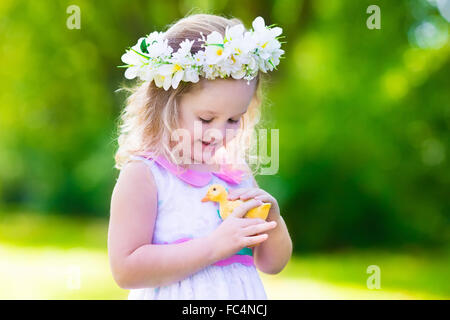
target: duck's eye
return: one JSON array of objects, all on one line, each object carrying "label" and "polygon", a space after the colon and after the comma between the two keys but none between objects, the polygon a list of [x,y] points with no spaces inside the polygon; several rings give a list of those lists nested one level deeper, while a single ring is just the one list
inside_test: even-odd
[{"label": "duck's eye", "polygon": [[213,191],[216,191],[216,188],[213,188]]}]

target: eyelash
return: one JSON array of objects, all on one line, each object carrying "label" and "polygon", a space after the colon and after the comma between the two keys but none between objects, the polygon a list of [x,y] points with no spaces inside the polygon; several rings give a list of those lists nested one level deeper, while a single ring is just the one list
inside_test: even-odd
[{"label": "eyelash", "polygon": [[[213,119],[207,120],[200,118],[199,118],[202,122],[206,123],[210,123]],[[234,120],[230,119],[227,121],[229,121],[234,124],[236,124],[240,121],[238,120]]]}]

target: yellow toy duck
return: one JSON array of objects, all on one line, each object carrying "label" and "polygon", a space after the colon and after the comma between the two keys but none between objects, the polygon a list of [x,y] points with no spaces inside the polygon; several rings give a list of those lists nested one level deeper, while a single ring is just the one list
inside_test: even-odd
[{"label": "yellow toy duck", "polygon": [[[233,211],[237,207],[247,201],[238,200],[228,200],[228,194],[227,189],[223,186],[219,184],[212,184],[209,188],[205,197],[200,201],[204,202],[211,201],[219,203],[219,214],[222,220],[226,219]],[[263,204],[248,211],[244,217],[247,218],[259,218],[264,220],[267,218],[271,205],[270,203],[263,203]]]}]

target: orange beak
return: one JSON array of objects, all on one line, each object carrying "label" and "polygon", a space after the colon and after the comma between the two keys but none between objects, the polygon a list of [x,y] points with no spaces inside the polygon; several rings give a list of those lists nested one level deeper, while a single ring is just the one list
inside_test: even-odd
[{"label": "orange beak", "polygon": [[201,202],[206,202],[210,201],[209,197],[206,195],[202,200],[201,198]]}]

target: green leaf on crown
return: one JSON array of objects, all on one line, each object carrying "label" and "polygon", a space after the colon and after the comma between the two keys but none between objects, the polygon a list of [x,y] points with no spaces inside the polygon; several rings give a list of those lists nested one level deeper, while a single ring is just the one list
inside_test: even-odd
[{"label": "green leaf on crown", "polygon": [[147,49],[148,45],[146,43],[144,38],[141,42],[140,47],[140,48],[143,53],[149,53]]},{"label": "green leaf on crown", "polygon": [[143,57],[147,59],[149,59],[151,58],[137,51],[132,48],[131,49],[132,51]]}]

